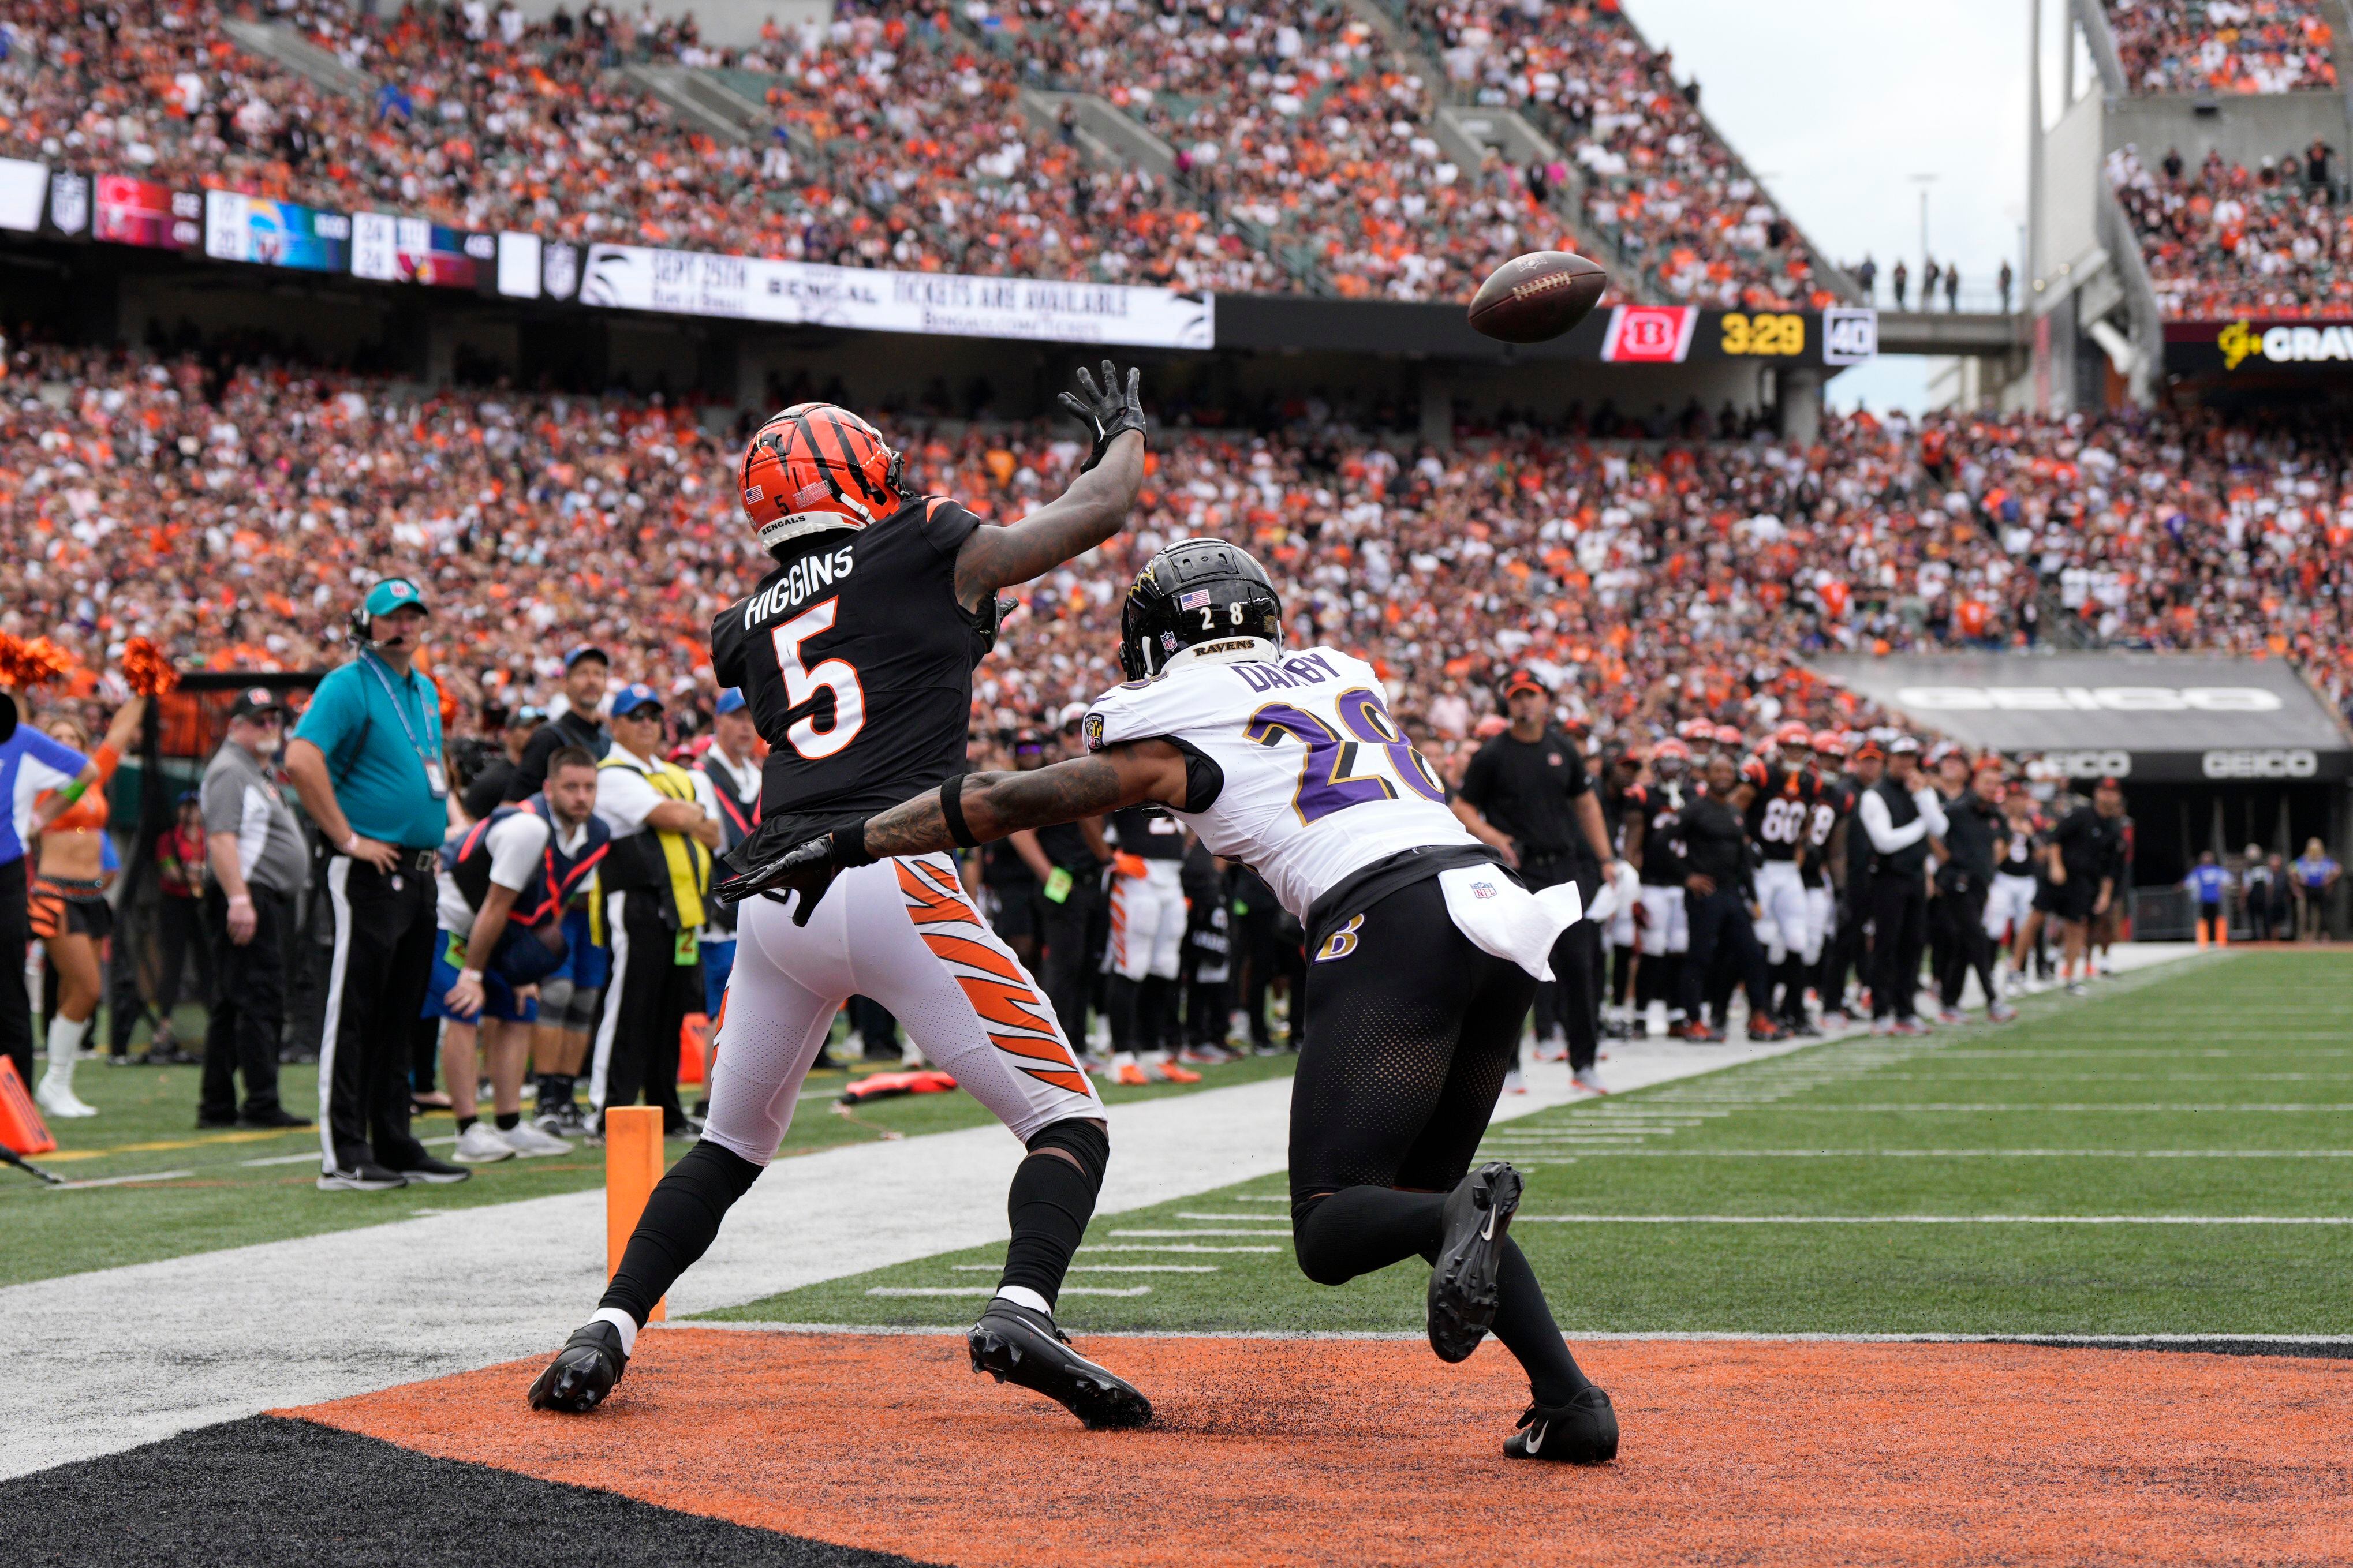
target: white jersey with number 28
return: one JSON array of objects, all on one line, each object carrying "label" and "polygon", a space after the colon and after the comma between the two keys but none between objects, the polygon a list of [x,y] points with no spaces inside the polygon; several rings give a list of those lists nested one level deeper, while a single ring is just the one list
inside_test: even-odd
[{"label": "white jersey with number 28", "polygon": [[1265,879],[1286,909],[1303,919],[1317,898],[1367,865],[1410,848],[1479,845],[1448,807],[1444,787],[1391,716],[1384,688],[1370,665],[1330,647],[1289,651],[1275,658],[1219,662],[1188,659],[1152,679],[1123,685],[1100,697],[1084,720],[1083,735],[1091,751],[1152,738],[1167,740],[1208,759],[1223,775],[1214,798],[1198,810],[1176,812],[1217,856],[1240,860]]}]

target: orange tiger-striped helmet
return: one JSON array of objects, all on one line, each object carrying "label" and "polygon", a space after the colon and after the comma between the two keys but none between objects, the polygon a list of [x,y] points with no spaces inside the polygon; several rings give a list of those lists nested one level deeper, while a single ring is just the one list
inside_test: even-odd
[{"label": "orange tiger-striped helmet", "polygon": [[879,432],[861,417],[828,403],[794,405],[771,417],[753,437],[744,454],[738,480],[744,514],[755,524],[762,547],[770,550],[806,532],[829,528],[860,529],[889,516],[906,502],[902,488],[904,457],[886,445]]}]

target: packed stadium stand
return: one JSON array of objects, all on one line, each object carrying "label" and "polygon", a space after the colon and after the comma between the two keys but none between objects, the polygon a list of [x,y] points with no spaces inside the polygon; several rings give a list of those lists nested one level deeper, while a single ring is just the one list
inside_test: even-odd
[{"label": "packed stadium stand", "polygon": [[2106,16],[2131,90],[2143,93],[2272,93],[2336,87],[2338,79],[2331,54],[2333,8],[2318,0],[2105,0]]},{"label": "packed stadium stand", "polygon": [[2172,151],[2152,170],[2129,145],[2109,154],[2105,165],[2110,186],[2134,225],[2160,307],[2169,320],[2221,320],[2244,312],[2287,318],[2353,310],[2353,215],[2335,199],[2326,154],[2265,159],[2253,173],[2211,151],[2196,169]]},{"label": "packed stadium stand", "polygon": [[[1750,309],[1819,307],[1852,291],[1824,268],[1613,5],[1415,11],[1410,26],[1332,0],[1250,8],[1174,4],[1142,28],[1111,5],[931,11],[890,1],[839,7],[831,23],[777,28],[740,50],[705,47],[691,18],[618,17],[600,4],[529,22],[512,4],[355,14],[329,2],[280,11],[267,28],[208,5],[136,0],[98,12],[58,0],[36,0],[9,16],[0,72],[0,153],[95,174],[134,174],[178,188],[223,188],[339,211],[385,209],[459,228],[931,271],[1150,282],[1231,292],[1327,292],[1345,297],[1451,298],[1511,254],[1594,237],[1613,251],[1631,296]],[[1563,151],[1521,162],[1446,135],[1432,116],[1446,95],[1528,110]],[[1166,169],[1086,142],[1021,97],[1037,89],[1108,92],[1108,108],[1170,151]],[[699,76],[750,100],[766,122],[716,126],[665,100],[641,72],[650,65]],[[255,46],[273,34],[311,44],[333,70],[306,75]]]},{"label": "packed stadium stand", "polygon": [[[1388,671],[1400,712],[1443,752],[1493,710],[1497,672],[1519,663],[1563,679],[1564,700],[1605,740],[1641,741],[1694,713],[1761,728],[1796,712],[1821,724],[1854,717],[1797,664],[1810,651],[2050,644],[2238,650],[2296,659],[2341,711],[2353,704],[2353,489],[2331,426],[1937,416],[1922,423],[1833,418],[1816,442],[1599,439],[1581,430],[1470,432],[1451,452],[1368,438],[1338,426],[1166,432],[1135,523],[1092,557],[1032,584],[976,687],[976,732],[1041,721],[1116,681],[1113,655],[1122,588],[1162,542],[1200,532],[1247,540],[1284,587],[1292,635],[1364,648]],[[592,640],[616,649],[616,674],[708,700],[707,620],[763,571],[728,479],[735,442],[656,402],[425,388],[270,363],[43,347],[14,354],[0,417],[0,521],[16,545],[0,557],[0,628],[47,632],[94,673],[134,634],[209,667],[299,669],[331,661],[355,583],[394,567],[416,572],[437,603],[435,671],[461,707],[548,695],[565,647]],[[885,418],[920,485],[1006,517],[1057,492],[1083,447],[1045,426]]]}]

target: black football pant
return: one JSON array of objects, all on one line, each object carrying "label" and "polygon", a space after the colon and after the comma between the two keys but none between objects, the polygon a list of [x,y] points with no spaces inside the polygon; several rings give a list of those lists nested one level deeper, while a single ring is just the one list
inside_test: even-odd
[{"label": "black football pant", "polygon": [[1089,924],[1103,899],[1094,870],[1073,871],[1073,884],[1065,901],[1058,904],[1040,896],[1040,924],[1046,951],[1041,983],[1066,1038],[1076,1050],[1085,1051],[1090,1002],[1095,975],[1088,961]]},{"label": "black football pant", "polygon": [[[1434,1259],[1443,1238],[1444,1195],[1469,1172],[1517,1047],[1536,984],[1523,969],[1474,947],[1452,923],[1435,876],[1394,890],[1365,910],[1352,949],[1308,963],[1302,1050],[1293,1098],[1289,1160],[1296,1254],[1303,1274],[1333,1286],[1413,1257]],[[1525,1257],[1508,1237],[1504,1247],[1494,1332],[1526,1369],[1538,1403],[1563,1404],[1585,1385]]]},{"label": "black football pant", "polygon": [[1984,930],[1984,915],[1989,889],[1985,884],[1973,882],[1968,889],[1941,888],[1932,905],[1932,918],[1941,929],[1941,938],[1947,952],[1947,964],[1942,975],[1939,994],[1945,1007],[1958,1009],[1968,976],[1974,970],[1989,1004],[2000,997],[1993,973],[1993,940]]},{"label": "black football pant", "polygon": [[1720,963],[1729,981],[1722,994],[1727,999],[1732,983],[1746,987],[1753,1021],[1769,1020],[1772,1015],[1766,958],[1746,901],[1737,892],[1721,889],[1704,895],[1686,891],[1686,916],[1691,942],[1683,972],[1683,1004],[1687,1019],[1702,1020],[1712,994],[1711,981]]},{"label": "black football pant", "polygon": [[[1535,1027],[1540,1038],[1558,1032],[1566,1037],[1571,1070],[1582,1070],[1595,1064],[1598,1053],[1603,963],[1601,928],[1589,920],[1579,920],[1561,933],[1549,955],[1555,981],[1539,984],[1535,1002]],[[1588,907],[1600,887],[1596,876],[1572,877],[1570,863],[1551,861],[1522,868],[1522,879],[1532,892],[1574,879]]]},{"label": "black football pant", "polygon": [[[199,1116],[224,1120],[237,1113],[237,1076],[241,1074],[245,1088],[244,1114],[263,1117],[280,1109],[278,1053],[287,995],[287,946],[296,908],[292,897],[248,884],[257,923],[249,940],[240,946],[229,938],[226,899],[216,885],[209,889],[202,904],[213,945],[219,984],[208,1021],[204,1048]],[[195,904],[195,900],[166,899],[164,902]]]},{"label": "black football pant", "polygon": [[410,1131],[409,1038],[425,1000],[438,937],[436,916],[437,851],[410,848],[391,873],[338,854],[328,862],[326,874],[333,941],[327,1005],[319,1058],[322,1153],[335,1167],[348,1169],[373,1151],[375,1162],[397,1170],[414,1167],[426,1153]]},{"label": "black football pant", "polygon": [[33,1085],[33,1029],[29,997],[23,978],[30,939],[28,857],[0,863],[0,1052],[12,1061],[28,1094]]},{"label": "black football pant", "polygon": [[687,1015],[700,1010],[705,998],[698,942],[689,933],[685,947],[693,956],[681,963],[679,935],[663,914],[659,892],[640,889],[608,894],[607,924],[612,945],[612,974],[603,1000],[604,1011],[594,1044],[590,1100],[596,1110],[644,1102],[662,1110],[665,1134],[680,1131],[688,1125],[677,1091],[681,1031]]},{"label": "black football pant", "polygon": [[1869,910],[1873,928],[1869,971],[1874,1019],[1914,1020],[1922,954],[1926,938],[1927,905],[1924,880],[1920,873],[1873,873],[1868,888]]}]

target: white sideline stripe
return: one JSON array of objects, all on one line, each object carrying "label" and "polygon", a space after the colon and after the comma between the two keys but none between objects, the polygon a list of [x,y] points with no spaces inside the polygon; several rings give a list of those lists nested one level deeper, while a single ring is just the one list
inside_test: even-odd
[{"label": "white sideline stripe", "polygon": [[1204,1237],[1290,1237],[1291,1232],[1261,1229],[1228,1228],[1165,1229],[1155,1228],[1113,1228],[1107,1234],[1120,1237],[1168,1238]]},{"label": "white sideline stripe", "polygon": [[1239,1202],[1287,1203],[1291,1201],[1287,1194],[1236,1194],[1232,1201]]},{"label": "white sideline stripe", "polygon": [[[1571,1327],[1562,1331],[1574,1342],[2019,1344],[2052,1348],[2127,1348],[2226,1343],[2257,1345],[2340,1347],[2353,1355],[2353,1336],[2230,1331],[2081,1334],[2030,1330],[1974,1333],[1915,1332],[1701,1331],[1589,1331]],[[1240,1341],[1425,1342],[1427,1331],[1222,1330],[1175,1331],[1087,1330],[1086,1338]],[[674,1321],[648,1324],[646,1331],[698,1329],[777,1334],[942,1337],[964,1331],[953,1327],[727,1320]]]},{"label": "white sideline stripe", "polygon": [[[865,1291],[866,1296],[880,1298],[980,1297],[994,1297],[997,1287],[983,1285],[969,1287],[871,1287]],[[1058,1293],[1061,1296],[1138,1297],[1151,1293],[1152,1287],[1146,1285],[1126,1288],[1099,1287],[1065,1287]]]},{"label": "white sideline stripe", "polygon": [[[1133,1264],[1072,1264],[1068,1272],[1171,1273],[1201,1274],[1221,1272],[1221,1265]],[[953,1265],[953,1270],[962,1272],[1000,1272],[1002,1266],[993,1263]]]},{"label": "white sideline stripe", "polygon": [[[606,1284],[603,1194],[593,1191],[470,1207],[426,1218],[386,1217],[388,1223],[0,1287],[0,1320],[10,1326],[9,1379],[0,1384],[0,1479],[131,1448],[193,1427],[463,1372],[550,1351],[582,1318]],[[781,1160],[731,1212],[718,1241],[670,1295],[674,1316],[735,1308],[782,1291],[1007,1239],[1004,1191],[1023,1150],[994,1125],[836,1148]],[[1292,1080],[1285,1078],[1110,1108],[1113,1159],[1097,1212],[1114,1215],[1280,1174],[1283,1168]],[[1841,1044],[1825,1040],[1699,1047],[1664,1041],[1618,1044],[1603,1071],[1614,1089],[1638,1089]],[[1573,1088],[1564,1062],[1530,1067],[1529,1093],[1505,1097],[1493,1118],[1498,1124],[1592,1098]],[[2168,963],[2192,951],[2147,944],[2118,953],[2137,965]],[[174,1303],[168,1333],[155,1327],[155,1302]],[[460,1303],[465,1333],[450,1332],[452,1303]],[[321,1194],[321,1204],[365,1201]]]},{"label": "white sideline stripe", "polygon": [[1134,1244],[1084,1244],[1077,1249],[1079,1253],[1209,1254],[1276,1254],[1283,1249],[1276,1247],[1241,1246],[1213,1246]]},{"label": "white sideline stripe", "polygon": [[1623,1225],[1771,1225],[1775,1226],[1977,1225],[2121,1226],[2353,1226],[2353,1215],[2329,1216],[2244,1215],[1516,1215],[1514,1223]]},{"label": "white sideline stripe", "polygon": [[[193,1169],[170,1171],[72,1181],[54,1185],[44,1185],[42,1191],[61,1192],[180,1179],[195,1176]],[[317,1156],[305,1153],[300,1159],[315,1163]]]},{"label": "white sideline stripe", "polygon": [[2060,1112],[2073,1114],[2094,1112],[2156,1113],[2254,1112],[2261,1113],[2353,1113],[2353,1102],[2210,1102],[2189,1103],[2136,1102],[1933,1102],[1882,1101],[1784,1107],[1796,1115],[1825,1112],[1881,1114],[1901,1112],[1971,1113]]}]

